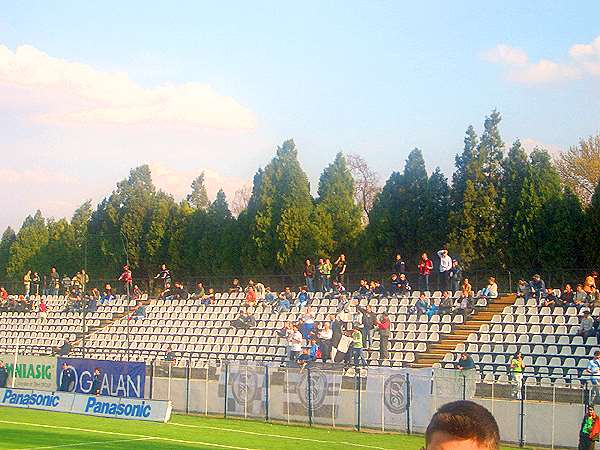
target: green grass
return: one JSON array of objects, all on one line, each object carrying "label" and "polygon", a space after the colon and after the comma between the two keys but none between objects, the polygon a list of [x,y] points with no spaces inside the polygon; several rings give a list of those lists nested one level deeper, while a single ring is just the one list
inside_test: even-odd
[{"label": "green grass", "polygon": [[352,431],[265,423],[265,422],[178,415],[174,415],[168,424],[101,418],[71,414],[0,407],[0,449],[60,448],[71,449],[119,449],[138,450],[189,448],[298,449],[306,448],[315,449],[418,449],[423,445],[424,437],[387,433],[360,433]]}]

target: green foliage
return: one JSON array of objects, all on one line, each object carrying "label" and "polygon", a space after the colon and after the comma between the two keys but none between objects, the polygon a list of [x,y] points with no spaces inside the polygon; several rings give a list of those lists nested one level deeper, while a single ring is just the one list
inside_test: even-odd
[{"label": "green foliage", "polygon": [[586,251],[586,259],[587,263],[597,268],[600,264],[600,244],[598,241],[598,236],[600,236],[600,181],[596,186],[589,206],[587,212],[587,229],[585,234],[578,236],[578,241],[582,241],[585,242],[584,247]]},{"label": "green foliage", "polygon": [[0,277],[4,278],[6,275],[6,270],[9,260],[11,247],[16,240],[16,234],[11,227],[7,227],[2,236],[0,243]]},{"label": "green foliage", "polygon": [[191,185],[192,191],[187,197],[187,201],[193,208],[200,209],[207,209],[210,204],[204,182],[205,175],[203,171],[196,179],[194,179]]},{"label": "green foliage", "polygon": [[12,279],[21,279],[24,273],[30,269],[35,270],[35,266],[39,264],[38,260],[44,247],[48,244],[49,235],[45,220],[39,210],[32,216],[28,216],[17,234],[16,239],[10,248],[10,254],[6,269],[7,276]]}]

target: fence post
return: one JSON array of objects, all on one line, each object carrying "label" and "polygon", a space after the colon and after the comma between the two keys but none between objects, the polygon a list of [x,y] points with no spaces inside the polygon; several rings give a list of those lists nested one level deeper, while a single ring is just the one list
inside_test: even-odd
[{"label": "fence post", "polygon": [[313,423],[312,406],[312,389],[311,370],[309,367],[307,370],[307,394],[308,414],[309,424],[312,428]]},{"label": "fence post", "polygon": [[463,401],[466,400],[466,376],[464,371],[462,371],[461,376],[462,374],[463,384],[463,392],[462,399]]},{"label": "fence post", "polygon": [[524,423],[525,417],[524,404],[524,400],[525,394],[524,396],[525,387],[524,382],[521,387],[520,411],[520,427],[519,446],[522,447],[524,446],[524,440],[525,442],[524,433]]},{"label": "fence post", "polygon": [[155,360],[152,360],[151,364],[150,365],[150,389],[150,399],[153,399],[154,397],[153,389],[154,387],[154,366]]},{"label": "fence post", "polygon": [[361,402],[362,404],[361,397],[361,386],[360,369],[358,369],[358,372],[355,372],[355,386],[357,390],[357,401],[358,399],[357,406],[357,431],[361,431]]},{"label": "fence post", "polygon": [[189,396],[190,387],[191,367],[191,356],[188,360],[187,364],[186,377],[186,414],[189,414],[189,400],[190,394]]},{"label": "fence post", "polygon": [[406,413],[407,427],[407,434],[411,435],[411,388],[410,375],[407,371],[406,376],[406,407],[407,415]]},{"label": "fence post", "polygon": [[224,386],[224,418],[227,418],[227,411],[228,391],[228,386],[229,370],[228,365],[226,362],[225,364]]},{"label": "fence post", "polygon": [[265,420],[269,422],[269,393],[270,387],[269,370],[269,366],[264,366],[265,368]]}]

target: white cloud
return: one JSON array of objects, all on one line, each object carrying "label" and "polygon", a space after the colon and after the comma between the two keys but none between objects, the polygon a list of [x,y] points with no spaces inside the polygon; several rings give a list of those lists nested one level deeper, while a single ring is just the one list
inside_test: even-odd
[{"label": "white cloud", "polygon": [[186,197],[191,190],[191,184],[194,179],[204,171],[205,177],[205,185],[209,199],[213,201],[218,191],[223,188],[229,202],[233,200],[235,192],[244,186],[248,185],[249,181],[238,177],[221,175],[213,170],[204,168],[190,169],[178,169],[166,166],[158,162],[154,162],[149,164],[151,170],[153,182],[157,187],[174,196],[175,199],[180,200]]},{"label": "white cloud", "polygon": [[53,185],[57,183],[65,185],[71,185],[76,184],[79,182],[78,178],[59,172],[53,172],[44,168],[30,168],[22,169],[0,168],[0,178],[2,185],[6,188],[7,185],[19,185],[24,187],[34,185]]},{"label": "white cloud", "polygon": [[172,124],[206,128],[248,130],[256,127],[255,114],[232,98],[217,93],[209,85],[193,82],[177,85],[167,84],[150,88],[142,87],[129,78],[126,73],[101,71],[88,65],[52,57],[34,47],[27,45],[18,46],[14,52],[0,44],[0,84],[35,94],[41,101],[46,103],[47,111],[37,117],[42,121],[63,124]]},{"label": "white cloud", "polygon": [[484,53],[483,58],[489,62],[506,66],[506,76],[509,80],[520,83],[533,84],[539,84],[557,82],[591,76],[600,76],[600,35],[588,44],[575,44],[569,49],[568,56],[564,61],[555,61],[543,58],[536,62],[532,62],[525,51],[505,44],[500,44]]},{"label": "white cloud", "polygon": [[537,147],[547,150],[551,156],[556,157],[560,155],[564,150],[558,146],[551,144],[547,144],[540,141],[534,138],[528,137],[520,140],[523,147],[528,153],[532,153],[530,152]]}]

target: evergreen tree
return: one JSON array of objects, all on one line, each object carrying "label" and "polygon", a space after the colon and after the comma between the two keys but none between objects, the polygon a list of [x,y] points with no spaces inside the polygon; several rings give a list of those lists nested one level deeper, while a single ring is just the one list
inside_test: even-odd
[{"label": "evergreen tree", "polygon": [[468,177],[468,169],[476,153],[478,145],[478,137],[472,125],[469,125],[466,131],[464,139],[464,145],[463,152],[459,155],[455,155],[455,162],[456,170],[452,176],[452,210],[457,211],[462,210],[463,206],[464,195],[466,188],[466,184]]},{"label": "evergreen tree", "polygon": [[326,213],[331,216],[333,227],[333,239],[335,243],[334,254],[347,253],[355,246],[355,241],[361,230],[361,208],[355,203],[354,192],[354,180],[346,162],[344,155],[340,152],[336,156],[335,160],[323,172],[320,178],[318,190],[318,203]]},{"label": "evergreen tree", "polygon": [[14,230],[10,226],[5,229],[2,235],[0,242],[0,279],[5,279],[6,275],[6,270],[9,260],[11,247],[16,240],[16,234]]},{"label": "evergreen tree", "polygon": [[449,231],[448,220],[450,209],[450,190],[447,179],[438,166],[428,179],[425,200],[425,204],[423,209],[422,232],[422,248],[430,253],[440,249],[447,244]]},{"label": "evergreen tree", "polygon": [[191,185],[192,191],[187,197],[187,201],[193,208],[206,210],[210,204],[207,193],[205,185],[205,175],[203,171],[198,177],[194,179]]},{"label": "evergreen tree", "polygon": [[16,279],[21,279],[24,273],[29,269],[36,270],[39,263],[38,259],[42,251],[48,243],[48,229],[44,218],[39,210],[32,216],[28,216],[25,220],[19,231],[15,240],[10,249],[10,254],[6,269],[8,278]]},{"label": "evergreen tree", "polygon": [[[596,267],[600,266],[600,244],[597,237],[600,236],[600,181],[596,186],[589,206],[586,212],[587,232],[583,235],[585,239],[583,240],[584,244],[581,246],[584,248],[586,261],[589,266]],[[576,242],[582,242],[581,234]]]}]

